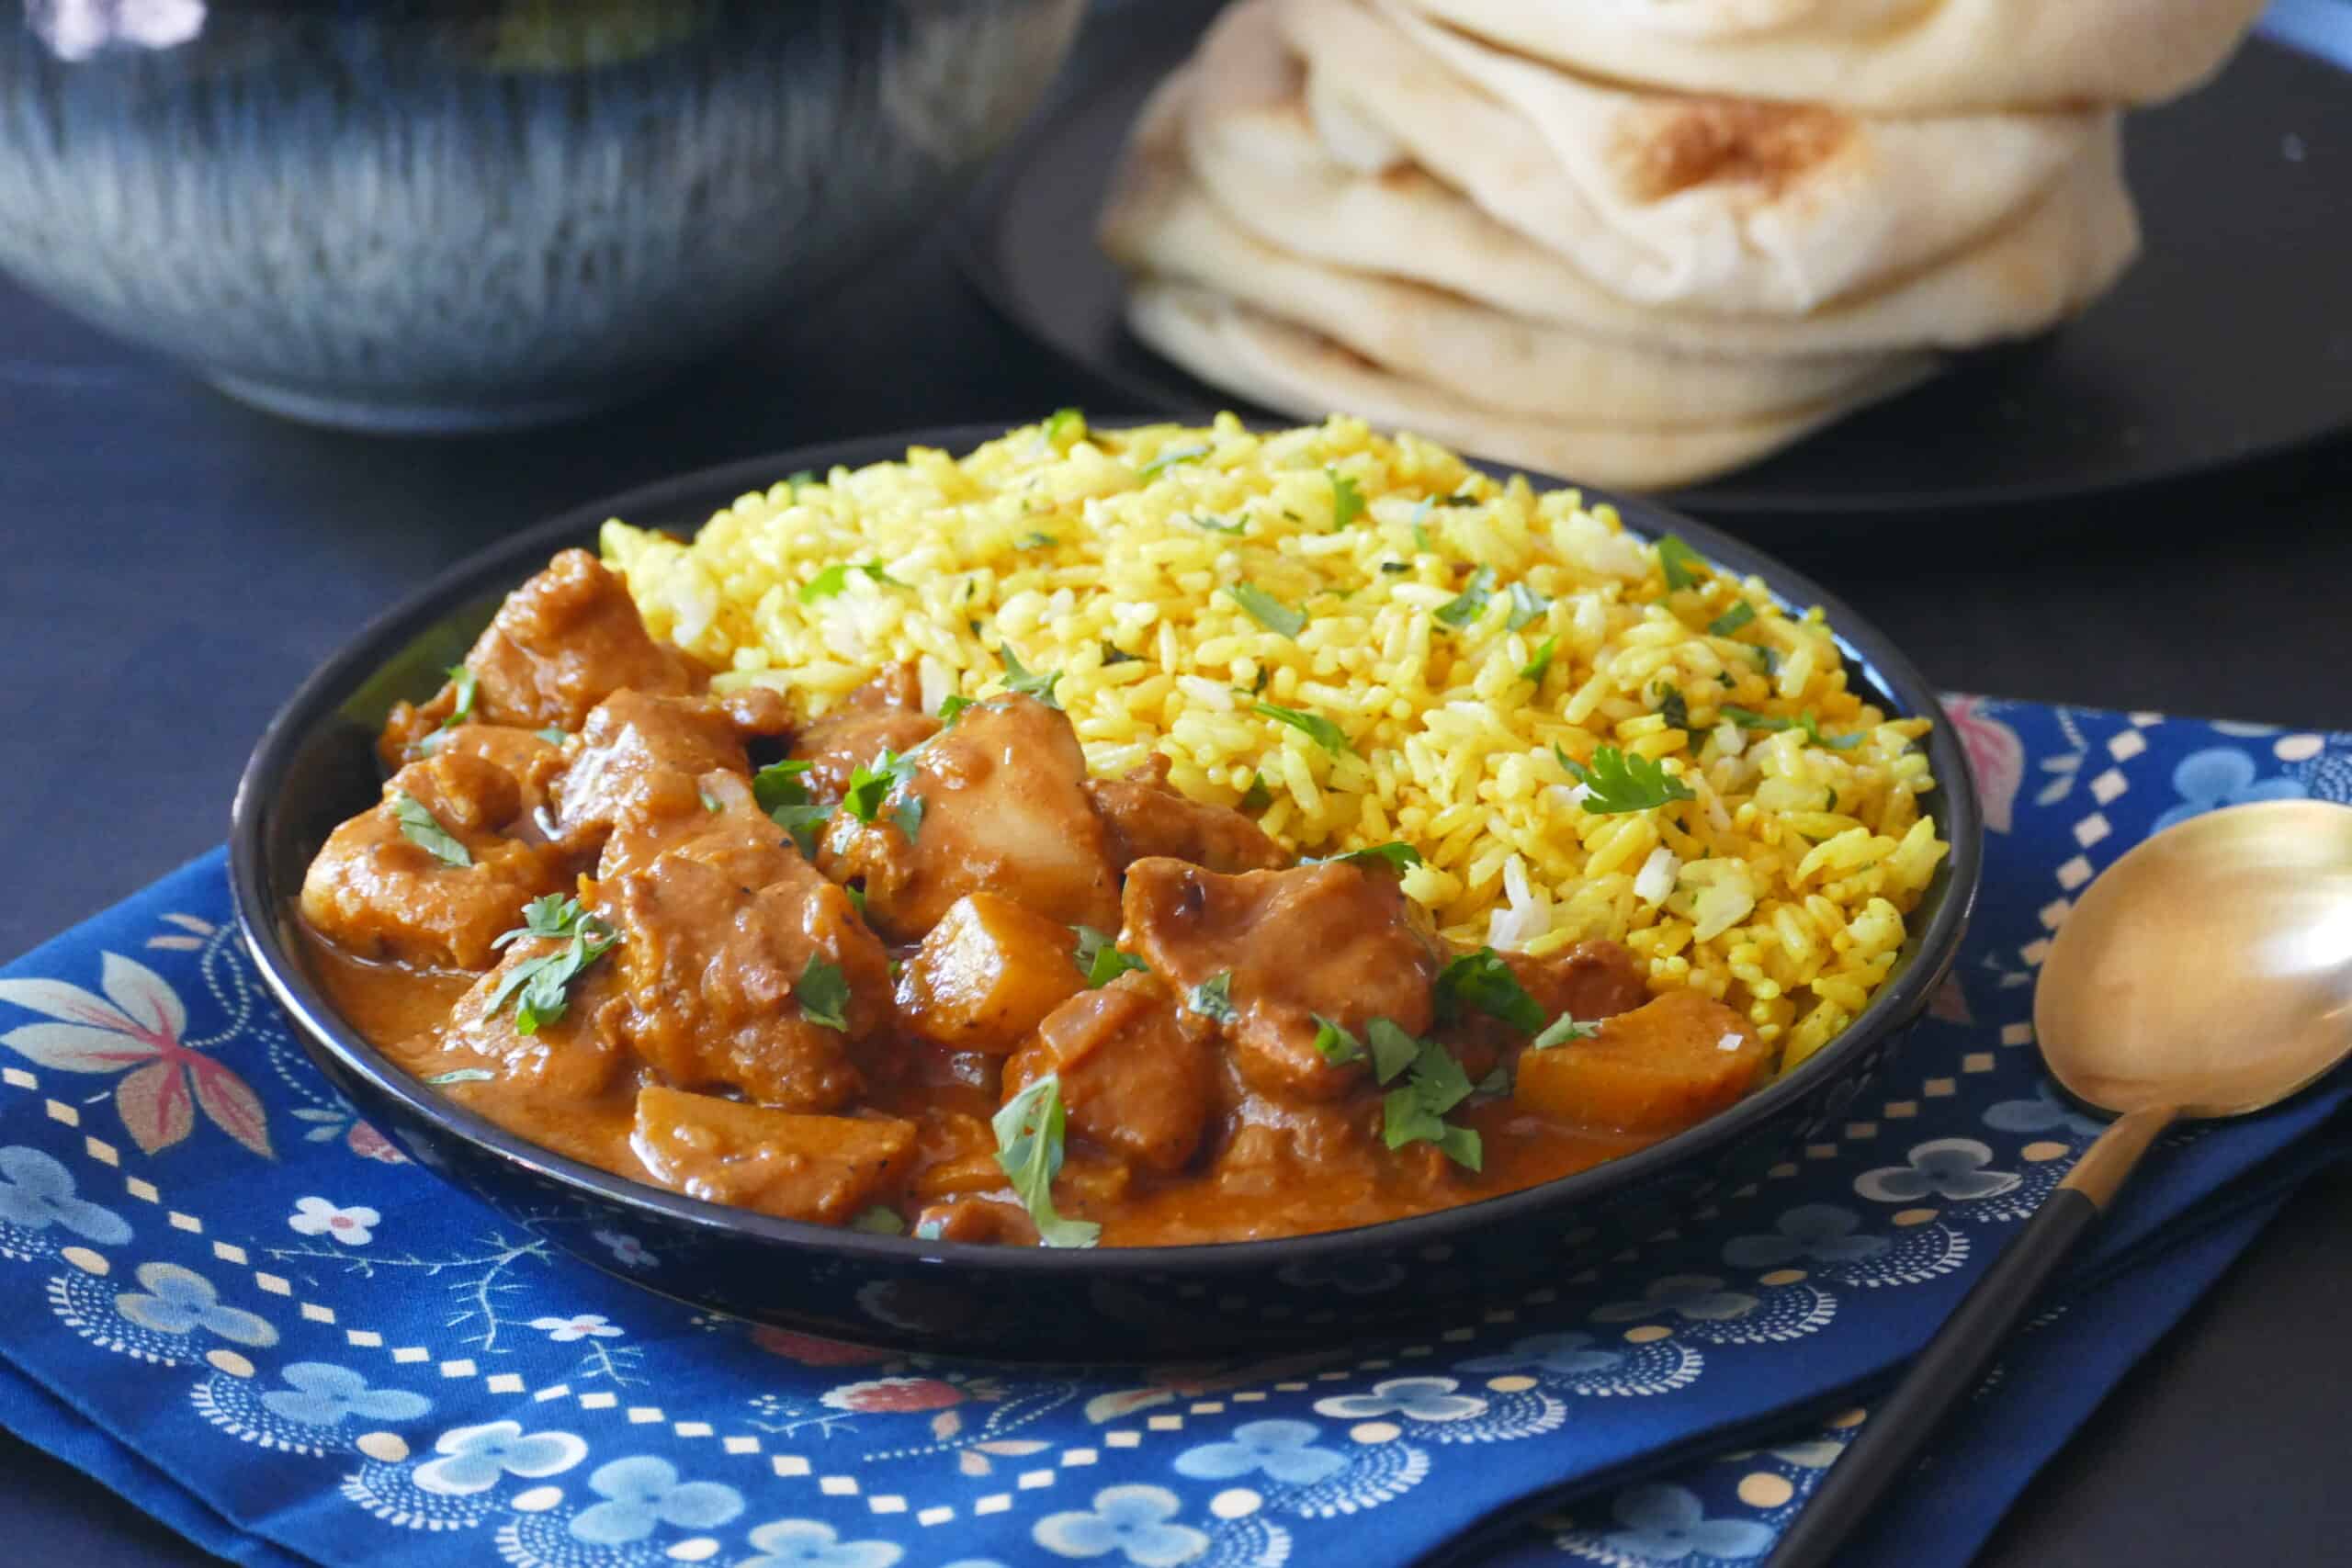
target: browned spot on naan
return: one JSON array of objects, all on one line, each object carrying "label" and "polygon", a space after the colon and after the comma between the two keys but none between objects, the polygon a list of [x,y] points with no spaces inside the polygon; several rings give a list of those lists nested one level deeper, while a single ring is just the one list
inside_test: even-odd
[{"label": "browned spot on naan", "polygon": [[1774,195],[1831,161],[1852,141],[1856,128],[1850,117],[1828,107],[1720,97],[1689,97],[1643,105],[1621,118],[1611,154],[1637,198],[1654,201],[1703,184],[1752,185]]}]

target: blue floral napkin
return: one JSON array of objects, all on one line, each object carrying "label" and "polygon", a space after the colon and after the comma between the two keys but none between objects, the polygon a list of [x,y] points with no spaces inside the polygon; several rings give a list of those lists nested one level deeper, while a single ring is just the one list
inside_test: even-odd
[{"label": "blue floral napkin", "polygon": [[[1251,1363],[1075,1371],[940,1362],[752,1327],[632,1290],[440,1186],[353,1115],[308,1065],[234,939],[220,858],[204,859],[0,974],[0,1424],[81,1466],[215,1552],[248,1563],[611,1568],[673,1562],[875,1568],[1088,1562],[1113,1567],[1414,1562],[1448,1550],[1475,1562],[1744,1563],[1760,1556],[1860,1419],[1870,1388],[1918,1347],[2096,1132],[2050,1094],[2030,1047],[2032,973],[2074,895],[2158,824],[2243,799],[2352,795],[2352,738],[1958,698],[1949,705],[1979,773],[1992,833],[1983,904],[1958,973],[1909,1046],[1838,1125],[1688,1231],[1410,1341],[1344,1344]],[[2071,1283],[1856,1562],[1960,1564],[2036,1467],[2335,1145],[2339,1081],[2255,1122],[2172,1135]],[[637,1237],[598,1235],[623,1270],[650,1260]]]}]

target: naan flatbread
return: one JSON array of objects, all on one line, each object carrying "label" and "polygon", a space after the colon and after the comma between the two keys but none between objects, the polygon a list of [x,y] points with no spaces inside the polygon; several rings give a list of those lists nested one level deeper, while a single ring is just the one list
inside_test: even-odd
[{"label": "naan flatbread", "polygon": [[[1334,157],[1369,174],[1409,160],[1626,300],[1735,313],[1800,314],[1915,272],[1979,240],[2041,197],[2099,132],[2106,116],[2096,110],[1874,119],[1824,107],[1623,89],[1503,52],[1422,18],[1391,0],[1271,0],[1238,7],[1201,57],[1204,73],[1277,46],[1266,35],[1276,27],[1306,68],[1309,116]],[[1365,124],[1392,137],[1397,153],[1387,165],[1368,164]]]},{"label": "naan flatbread", "polygon": [[1608,428],[1664,429],[1716,425],[1818,407],[1885,382],[1898,369],[1925,374],[1930,356],[1874,354],[1744,358],[1655,351],[1615,344],[1567,327],[1531,320],[1425,286],[1305,260],[1265,245],[1231,222],[1203,193],[1183,162],[1180,126],[1193,77],[1189,70],[1164,83],[1138,122],[1101,223],[1103,247],[1124,268],[1166,281],[1195,285],[1329,339],[1397,376],[1506,413]]},{"label": "naan flatbread", "polygon": [[1532,420],[1481,407],[1452,393],[1397,377],[1309,332],[1192,286],[1140,278],[1127,293],[1127,321],[1139,338],[1203,379],[1295,418],[1315,421],[1341,411],[1385,428],[1412,431],[1472,454],[1569,479],[1629,490],[1661,489],[1696,481],[1750,463],[1865,403],[1905,389],[1916,376],[1908,368],[1815,408],[1716,426],[1648,430]]},{"label": "naan flatbread", "polygon": [[2112,113],[2043,196],[2010,222],[1936,265],[1798,318],[1647,307],[1608,290],[1566,257],[1490,216],[1455,190],[1413,167],[1368,175],[1339,162],[1317,130],[1302,97],[1301,69],[1283,49],[1220,51],[1232,28],[1253,26],[1247,6],[1221,17],[1202,55],[1223,68],[1200,76],[1194,109],[1183,118],[1186,157],[1203,187],[1227,216],[1262,243],[1302,258],[1430,285],[1527,318],[1559,323],[1605,340],[1665,351],[1739,355],[1811,355],[1969,346],[2042,330],[2104,290],[2138,253],[2139,229],[2121,171],[2120,138]]},{"label": "naan flatbread", "polygon": [[1418,11],[1508,49],[1597,76],[1691,92],[1771,98],[1891,114],[2154,103],[2192,88],[2216,72],[2260,13],[2266,0],[1408,0]]}]

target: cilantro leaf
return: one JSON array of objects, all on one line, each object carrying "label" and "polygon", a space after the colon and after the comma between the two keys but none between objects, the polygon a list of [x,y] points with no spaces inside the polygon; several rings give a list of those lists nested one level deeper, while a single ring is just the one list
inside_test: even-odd
[{"label": "cilantro leaf", "polygon": [[862,572],[876,584],[905,586],[888,574],[878,560],[859,563],[837,562],[825,567],[811,581],[797,591],[798,601],[804,604],[809,604],[836,596],[845,590],[851,571]]},{"label": "cilantro leaf", "polygon": [[1357,863],[1369,866],[1376,863],[1386,867],[1392,874],[1400,875],[1408,866],[1423,863],[1424,856],[1414,847],[1400,840],[1349,851],[1329,856],[1302,858],[1298,864]]},{"label": "cilantro leaf", "polygon": [[1197,526],[1209,531],[1238,536],[1247,534],[1246,523],[1227,524],[1208,513],[1194,513],[1190,515],[1189,520]]},{"label": "cilantro leaf", "polygon": [[1440,1020],[1453,1020],[1473,1008],[1523,1032],[1532,1032],[1543,1026],[1544,1010],[1526,991],[1507,962],[1491,948],[1483,946],[1473,953],[1455,957],[1442,968],[1436,983],[1436,1005]]},{"label": "cilantro leaf", "polygon": [[832,815],[832,808],[824,805],[810,803],[789,803],[774,807],[769,814],[772,819],[790,835],[803,857],[813,857],[819,832]]},{"label": "cilantro leaf", "polygon": [[1589,767],[1559,753],[1564,767],[1587,789],[1582,808],[1590,815],[1614,815],[1656,808],[1674,802],[1695,799],[1692,790],[1667,772],[1659,761],[1607,746],[1596,749]]},{"label": "cilantro leaf", "polygon": [[1153,459],[1143,466],[1138,471],[1143,478],[1150,479],[1175,466],[1197,461],[1207,457],[1213,449],[1207,445],[1194,445],[1165,450]]},{"label": "cilantro leaf", "polygon": [[1261,701],[1253,705],[1254,712],[1301,731],[1328,752],[1335,756],[1346,754],[1351,750],[1347,738],[1336,724],[1318,716]]},{"label": "cilantro leaf", "polygon": [[1456,1162],[1475,1170],[1480,1168],[1483,1146],[1475,1130],[1447,1125],[1442,1118],[1475,1090],[1459,1061],[1434,1041],[1417,1043],[1407,1082],[1391,1089],[1384,1100],[1384,1143],[1393,1150],[1414,1142],[1430,1142]]},{"label": "cilantro leaf", "polygon": [[905,1234],[906,1227],[903,1218],[895,1211],[884,1205],[877,1204],[862,1211],[849,1222],[848,1228],[870,1234],[895,1235]]},{"label": "cilantro leaf", "polygon": [[1792,717],[1767,715],[1727,704],[1720,710],[1724,717],[1747,730],[1775,732],[1795,728],[1804,732],[1811,743],[1836,750],[1850,750],[1867,739],[1867,731],[1857,731],[1847,735],[1832,737],[1824,733],[1815,716],[1808,710]]},{"label": "cilantro leaf", "polygon": [[1391,1019],[1374,1016],[1366,1025],[1365,1036],[1371,1049],[1376,1080],[1385,1085],[1408,1069],[1419,1055],[1422,1043]]},{"label": "cilantro leaf", "polygon": [[872,763],[854,766],[842,803],[859,821],[869,824],[876,820],[886,798],[898,785],[911,776],[915,766],[912,758],[883,748]]},{"label": "cilantro leaf", "polygon": [[957,694],[950,694],[942,699],[938,715],[944,729],[951,728],[961,712],[974,704],[974,700]]},{"label": "cilantro leaf", "polygon": [[1501,1096],[1510,1094],[1512,1087],[1512,1074],[1509,1066],[1499,1064],[1476,1084],[1476,1091],[1482,1095]]},{"label": "cilantro leaf", "polygon": [[1459,594],[1433,613],[1440,623],[1457,629],[1479,620],[1489,600],[1496,575],[1492,568],[1481,566],[1474,572]]},{"label": "cilantro leaf", "polygon": [[423,1079],[425,1084],[437,1087],[459,1083],[491,1081],[497,1076],[486,1068],[461,1068],[429,1076]]},{"label": "cilantro leaf", "polygon": [[892,819],[910,845],[916,839],[926,810],[925,799],[921,795],[910,795],[894,808],[891,814]]},{"label": "cilantro leaf", "polygon": [[1534,1036],[1530,1044],[1531,1049],[1550,1049],[1565,1043],[1594,1037],[1600,1032],[1598,1022],[1579,1021],[1571,1015],[1564,1013]]},{"label": "cilantro leaf", "polygon": [[722,803],[707,790],[698,788],[698,795],[700,803],[707,813],[716,814],[722,809]]},{"label": "cilantro leaf", "polygon": [[1751,603],[1744,598],[1736,603],[1733,607],[1709,623],[1707,629],[1711,635],[1728,637],[1756,619],[1756,612]]},{"label": "cilantro leaf", "polygon": [[1458,1059],[1433,1040],[1423,1042],[1410,1068],[1408,1081],[1429,1111],[1441,1115],[1455,1107],[1475,1090]]},{"label": "cilantro leaf", "polygon": [[999,652],[1007,671],[1005,684],[1009,691],[1033,696],[1048,706],[1058,710],[1060,705],[1054,694],[1054,687],[1061,676],[1058,671],[1033,673],[1023,667],[1007,642],[1000,645]]},{"label": "cilantro leaf", "polygon": [[1240,808],[1247,811],[1262,811],[1272,805],[1274,797],[1261,773],[1253,771],[1251,782],[1239,802]]},{"label": "cilantro leaf", "polygon": [[493,942],[494,948],[526,939],[566,941],[566,946],[525,961],[509,970],[484,1006],[484,1017],[494,1013],[511,998],[516,998],[515,1027],[524,1035],[535,1034],[542,1024],[560,1020],[568,1007],[568,986],[620,940],[618,932],[602,919],[583,911],[577,898],[549,894],[532,901],[524,908],[525,927],[505,932]]},{"label": "cilantro leaf", "polygon": [[1332,490],[1333,510],[1333,532],[1344,528],[1366,512],[1367,504],[1357,484],[1351,477],[1340,474],[1334,469],[1327,468],[1326,472]]},{"label": "cilantro leaf", "polygon": [[1073,959],[1090,988],[1100,988],[1123,973],[1132,970],[1148,972],[1148,966],[1142,960],[1116,948],[1114,936],[1082,923],[1073,928],[1077,938]]},{"label": "cilantro leaf", "polygon": [[447,864],[462,868],[473,865],[472,856],[464,844],[448,832],[423,803],[405,791],[394,791],[392,797],[393,811],[403,837]]},{"label": "cilantro leaf", "polygon": [[1002,1106],[991,1122],[999,1145],[996,1159],[1038,1229],[1042,1245],[1054,1247],[1085,1247],[1094,1246],[1101,1233],[1099,1224],[1060,1217],[1054,1204],[1050,1185],[1063,1165],[1067,1118],[1057,1074],[1047,1074],[1033,1081]]},{"label": "cilantro leaf", "polygon": [[1673,592],[1688,589],[1713,571],[1704,558],[1676,535],[1669,533],[1658,536],[1656,548],[1668,590]]},{"label": "cilantro leaf", "polygon": [[1238,1010],[1230,998],[1231,971],[1221,971],[1193,987],[1186,1000],[1191,1010],[1213,1021],[1228,1021],[1238,1017]]},{"label": "cilantro leaf", "polygon": [[803,488],[814,488],[820,482],[818,477],[813,470],[804,469],[796,471],[786,477],[786,483],[788,488],[792,502],[797,503]]},{"label": "cilantro leaf", "polygon": [[1130,653],[1105,640],[1101,643],[1102,665],[1108,667],[1131,662],[1141,662],[1141,656]]},{"label": "cilantro leaf", "polygon": [[851,998],[850,987],[841,968],[817,953],[812,953],[792,991],[803,1018],[813,1024],[846,1033],[845,1008]]},{"label": "cilantro leaf", "polygon": [[558,728],[550,726],[535,732],[539,739],[560,748],[569,738],[569,733]]},{"label": "cilantro leaf", "polygon": [[1316,1013],[1313,1017],[1317,1026],[1313,1046],[1327,1061],[1335,1066],[1347,1065],[1364,1058],[1364,1048],[1361,1040],[1342,1025]]},{"label": "cilantro leaf", "polygon": [[1657,711],[1669,727],[1687,731],[1690,728],[1686,700],[1679,687],[1669,684],[1663,688],[1663,694]]},{"label": "cilantro leaf", "polygon": [[752,787],[755,802],[762,810],[773,813],[780,807],[808,804],[809,797],[803,779],[813,765],[807,760],[786,759],[763,767],[752,777]]},{"label": "cilantro leaf", "polygon": [[1538,647],[1534,657],[1520,671],[1520,676],[1540,687],[1555,657],[1557,639],[1556,635],[1545,638]]},{"label": "cilantro leaf", "polygon": [[1436,1141],[1441,1151],[1456,1164],[1475,1172],[1482,1170],[1483,1148],[1481,1135],[1473,1128],[1449,1125]]},{"label": "cilantro leaf", "polygon": [[1522,581],[1514,581],[1508,590],[1512,607],[1505,627],[1506,631],[1517,631],[1539,618],[1549,606],[1549,602]]},{"label": "cilantro leaf", "polygon": [[447,733],[469,721],[473,715],[477,694],[478,676],[468,665],[461,664],[448,668],[446,673],[455,687],[456,699],[451,712],[434,731],[423,738],[415,749],[422,754],[430,755],[436,750]]},{"label": "cilantro leaf", "polygon": [[1751,646],[1751,651],[1756,658],[1761,671],[1768,678],[1777,674],[1782,660],[1780,650],[1772,647],[1759,644]]},{"label": "cilantro leaf", "polygon": [[1287,605],[1269,592],[1245,581],[1228,587],[1224,591],[1263,627],[1279,635],[1295,639],[1306,626],[1309,617],[1305,612]]},{"label": "cilantro leaf", "polygon": [[1015,542],[1015,548],[1027,549],[1054,547],[1058,543],[1056,536],[1041,531],[1033,531],[1024,535]]},{"label": "cilantro leaf", "polygon": [[1042,433],[1044,440],[1050,445],[1058,445],[1061,436],[1068,431],[1082,435],[1086,430],[1086,417],[1081,411],[1074,407],[1064,407],[1054,412],[1044,423]]}]

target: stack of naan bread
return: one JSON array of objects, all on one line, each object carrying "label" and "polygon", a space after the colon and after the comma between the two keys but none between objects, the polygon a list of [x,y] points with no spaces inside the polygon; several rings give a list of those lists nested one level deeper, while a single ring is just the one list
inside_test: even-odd
[{"label": "stack of naan bread", "polygon": [[2177,94],[2217,70],[2262,0],[1237,0],[1140,116],[1102,223],[1104,246],[1131,276],[1127,318],[1137,335],[1205,380],[1273,409],[1308,418],[1340,409],[1529,467],[1634,489],[1680,484],[1739,466],[1929,375],[1946,352],[2039,332],[2098,297],[2136,254],[2139,229],[2121,172],[2119,107]]}]

